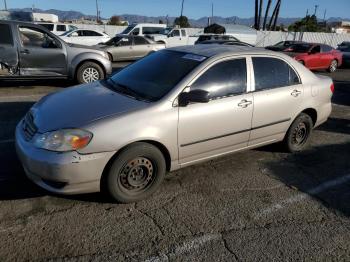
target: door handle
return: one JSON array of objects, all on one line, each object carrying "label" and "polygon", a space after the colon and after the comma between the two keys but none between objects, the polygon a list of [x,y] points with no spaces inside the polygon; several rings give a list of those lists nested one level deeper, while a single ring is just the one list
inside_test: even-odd
[{"label": "door handle", "polygon": [[252,104],[252,101],[248,101],[246,99],[242,100],[239,104],[238,102],[238,106],[243,107],[241,108],[245,108]]},{"label": "door handle", "polygon": [[293,95],[291,96],[298,97],[302,92],[298,90],[293,90],[294,91],[290,94]]},{"label": "door handle", "polygon": [[30,53],[28,49],[23,49],[25,50],[21,50],[20,53],[23,54],[29,54]]}]

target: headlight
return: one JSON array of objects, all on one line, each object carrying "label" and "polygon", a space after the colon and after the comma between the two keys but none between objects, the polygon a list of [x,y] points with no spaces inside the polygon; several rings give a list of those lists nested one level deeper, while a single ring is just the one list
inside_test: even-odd
[{"label": "headlight", "polygon": [[60,152],[64,152],[77,150],[83,148],[88,145],[92,138],[92,134],[88,131],[77,129],[64,129],[37,135],[34,139],[34,144],[36,147],[52,151]]}]

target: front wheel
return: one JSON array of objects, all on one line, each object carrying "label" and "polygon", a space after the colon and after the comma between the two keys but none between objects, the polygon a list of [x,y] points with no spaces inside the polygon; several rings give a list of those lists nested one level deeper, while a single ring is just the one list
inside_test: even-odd
[{"label": "front wheel", "polygon": [[337,60],[332,60],[328,69],[328,73],[329,72],[331,73],[336,71],[338,66],[338,64]]},{"label": "front wheel", "polygon": [[114,161],[107,175],[106,183],[106,188],[109,194],[116,200],[121,203],[127,203],[139,201],[145,199],[155,192],[165,177],[166,169],[166,164],[165,159],[161,151],[156,147],[147,143],[135,143],[124,149]]},{"label": "front wheel", "polygon": [[304,113],[301,113],[294,121],[287,132],[287,133],[283,142],[284,145],[287,150],[288,151],[293,153],[294,152],[298,152],[304,149],[307,145],[309,141],[310,136],[312,132],[313,126],[313,122],[310,116]]},{"label": "front wheel", "polygon": [[78,68],[77,73],[77,81],[81,84],[89,83],[104,79],[105,77],[104,71],[103,70],[99,64],[92,62],[85,62]]}]

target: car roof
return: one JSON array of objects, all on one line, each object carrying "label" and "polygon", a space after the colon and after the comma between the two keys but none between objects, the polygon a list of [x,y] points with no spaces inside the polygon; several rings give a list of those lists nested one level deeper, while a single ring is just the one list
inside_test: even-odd
[{"label": "car roof", "polygon": [[182,46],[170,48],[168,50],[176,51],[180,52],[189,53],[201,56],[209,57],[229,55],[240,54],[274,54],[274,52],[269,51],[262,48],[242,46],[226,45],[213,44],[211,45],[196,45],[192,46],[190,45],[186,46]]}]

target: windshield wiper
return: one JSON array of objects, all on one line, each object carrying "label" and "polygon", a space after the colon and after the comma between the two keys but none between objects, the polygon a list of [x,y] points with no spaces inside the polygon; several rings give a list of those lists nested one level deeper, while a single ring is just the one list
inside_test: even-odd
[{"label": "windshield wiper", "polygon": [[125,85],[123,85],[114,81],[113,79],[109,78],[108,80],[111,82],[114,90],[121,93],[134,98],[141,101],[145,101],[149,102],[150,100],[145,98],[135,91],[129,87]]}]

